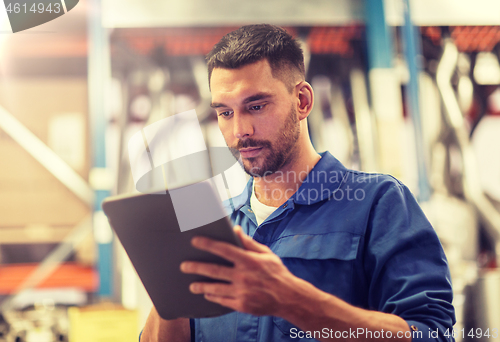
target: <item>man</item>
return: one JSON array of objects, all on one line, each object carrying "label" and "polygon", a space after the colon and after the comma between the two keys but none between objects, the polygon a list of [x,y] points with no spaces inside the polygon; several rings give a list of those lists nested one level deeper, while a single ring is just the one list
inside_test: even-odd
[{"label": "man", "polygon": [[200,237],[192,240],[194,247],[222,256],[233,263],[233,268],[195,262],[183,262],[180,270],[223,280],[229,283],[192,283],[190,289],[193,293],[204,294],[206,299],[234,309],[235,312],[215,318],[162,320],[153,308],[146,324],[141,341],[253,341],[332,340],[341,338],[347,340],[447,340],[454,321],[451,286],[447,262],[438,239],[413,197],[405,186],[390,176],[348,170],[327,152],[320,155],[314,149],[309,138],[306,119],[313,106],[313,90],[306,81],[302,52],[297,42],[283,29],[269,25],[254,25],[243,27],[225,36],[208,55],[209,82],[212,94],[212,105],[217,112],[219,125],[228,146],[241,157],[244,169],[252,176],[244,195],[233,199],[234,210],[231,217],[245,249]]}]

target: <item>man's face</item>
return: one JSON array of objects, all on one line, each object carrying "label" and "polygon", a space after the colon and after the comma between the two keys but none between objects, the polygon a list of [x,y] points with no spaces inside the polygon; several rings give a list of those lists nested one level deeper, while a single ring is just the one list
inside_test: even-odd
[{"label": "man's face", "polygon": [[293,158],[296,145],[300,131],[300,124],[293,99],[293,94],[289,93],[284,83],[278,79],[273,78],[270,66],[266,59],[237,69],[228,69],[214,68],[211,77],[212,105],[216,110],[220,129],[228,146],[236,158],[241,157],[245,171],[252,176],[261,176],[278,171],[288,164]]}]

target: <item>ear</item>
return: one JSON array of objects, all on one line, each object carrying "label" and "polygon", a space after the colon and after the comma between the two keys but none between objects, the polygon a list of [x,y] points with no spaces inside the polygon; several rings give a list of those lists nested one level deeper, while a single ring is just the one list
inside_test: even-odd
[{"label": "ear", "polygon": [[307,118],[313,107],[314,101],[314,97],[313,90],[310,84],[306,81],[302,81],[296,85],[297,99],[298,102],[297,111],[299,115],[299,120],[303,120],[303,119]]}]

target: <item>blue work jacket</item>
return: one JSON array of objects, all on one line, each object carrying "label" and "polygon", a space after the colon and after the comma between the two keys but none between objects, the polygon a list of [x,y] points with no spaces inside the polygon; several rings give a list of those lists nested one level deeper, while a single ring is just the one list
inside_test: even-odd
[{"label": "blue work jacket", "polygon": [[[232,199],[231,218],[235,225],[239,225],[257,241],[267,246],[282,259],[287,268],[295,275],[311,283],[316,287],[360,308],[395,314],[406,320],[412,331],[414,340],[429,341],[447,341],[455,320],[452,303],[452,290],[448,264],[438,237],[407,187],[391,176],[380,174],[371,174],[347,169],[329,153],[325,152],[297,191],[258,227],[250,203],[252,178],[242,194]],[[236,312],[217,317],[191,320],[196,342],[254,341],[316,341],[310,336],[321,336],[306,333],[280,317],[257,316]],[[356,336],[362,341],[364,334]],[[328,327],[323,327],[331,334]]]}]

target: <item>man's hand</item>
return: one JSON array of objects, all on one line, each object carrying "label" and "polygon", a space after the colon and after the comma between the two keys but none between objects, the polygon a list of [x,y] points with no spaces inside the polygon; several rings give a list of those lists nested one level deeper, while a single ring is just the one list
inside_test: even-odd
[{"label": "man's hand", "polygon": [[[235,231],[241,240],[245,249],[221,242],[202,237],[193,237],[192,244],[197,248],[219,256],[232,262],[234,266],[230,267],[198,262],[183,262],[180,267],[183,272],[203,275],[211,278],[223,280],[230,283],[192,283],[189,288],[193,293],[204,294],[206,299],[231,308],[237,311],[257,315],[267,315],[280,317],[285,319],[304,331],[318,331],[325,327],[335,331],[361,328],[373,331],[390,330],[395,337],[398,331],[409,331],[408,324],[402,319],[394,315],[357,308],[330,294],[324,292],[316,288],[311,284],[293,275],[284,265],[279,257],[272,252],[268,247],[257,242],[243,233],[240,227],[236,226]],[[330,338],[320,338],[319,341],[330,341]],[[381,342],[376,339],[366,339],[370,341]],[[407,337],[400,340],[409,340]]]},{"label": "man's hand", "polygon": [[283,305],[290,295],[286,290],[297,278],[285,267],[280,258],[271,251],[268,247],[257,242],[242,232],[241,227],[236,226],[235,230],[245,249],[221,242],[202,237],[193,237],[192,246],[219,256],[233,263],[235,267],[230,267],[207,263],[195,262],[182,262],[181,271],[185,273],[192,273],[226,281],[230,284],[220,283],[191,283],[190,288],[191,292],[198,294],[204,294],[206,299],[241,312],[249,313],[255,315],[270,315],[279,316],[282,310]]}]

